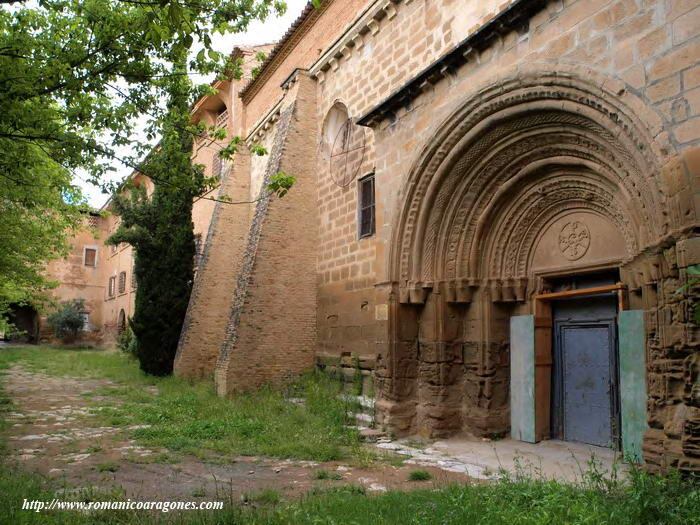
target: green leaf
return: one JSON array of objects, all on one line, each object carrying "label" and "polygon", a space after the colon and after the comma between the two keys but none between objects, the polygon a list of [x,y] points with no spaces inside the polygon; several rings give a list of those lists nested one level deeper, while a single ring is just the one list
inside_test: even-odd
[{"label": "green leaf", "polygon": [[267,155],[268,152],[266,148],[261,145],[257,144],[252,144],[249,149],[251,153],[257,156],[262,156]]},{"label": "green leaf", "polygon": [[295,176],[287,175],[285,172],[281,171],[271,177],[267,187],[269,191],[275,194],[280,198],[284,197],[292,187],[296,181]]},{"label": "green leaf", "polygon": [[692,265],[687,267],[687,273],[690,275],[696,275],[700,276],[700,264],[695,264],[697,265]]}]

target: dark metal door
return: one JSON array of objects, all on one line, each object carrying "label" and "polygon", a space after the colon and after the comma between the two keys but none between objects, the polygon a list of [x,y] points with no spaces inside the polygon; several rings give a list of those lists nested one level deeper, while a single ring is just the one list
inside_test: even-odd
[{"label": "dark metal door", "polygon": [[553,415],[554,431],[561,439],[608,447],[616,447],[618,431],[616,341],[615,302],[606,302],[606,298],[588,298],[568,302],[555,308],[554,383],[554,405]]}]

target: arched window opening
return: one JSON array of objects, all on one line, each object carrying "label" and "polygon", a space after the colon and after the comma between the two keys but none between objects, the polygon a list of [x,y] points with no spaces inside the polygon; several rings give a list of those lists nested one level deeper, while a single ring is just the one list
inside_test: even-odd
[{"label": "arched window opening", "polygon": [[118,321],[117,326],[118,332],[119,334],[123,333],[126,328],[126,315],[124,309],[121,309],[118,316]]}]

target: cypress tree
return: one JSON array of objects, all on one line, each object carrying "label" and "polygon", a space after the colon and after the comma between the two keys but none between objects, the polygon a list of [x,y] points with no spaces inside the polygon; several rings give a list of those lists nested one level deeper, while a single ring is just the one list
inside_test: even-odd
[{"label": "cypress tree", "polygon": [[166,112],[160,123],[161,143],[141,165],[141,171],[155,183],[152,195],[147,195],[144,189],[134,187],[115,196],[113,202],[115,212],[122,218],[119,228],[108,240],[109,244],[130,243],[135,250],[135,273],[137,284],[134,314],[130,322],[136,341],[136,354],[142,370],[149,374],[161,376],[172,373],[174,358],[192,287],[195,250],[192,217],[193,200],[207,185],[201,166],[191,164],[193,136],[190,120],[191,85],[186,74],[176,74],[186,71],[185,59],[181,56],[174,60],[174,74],[165,80],[168,97]]}]

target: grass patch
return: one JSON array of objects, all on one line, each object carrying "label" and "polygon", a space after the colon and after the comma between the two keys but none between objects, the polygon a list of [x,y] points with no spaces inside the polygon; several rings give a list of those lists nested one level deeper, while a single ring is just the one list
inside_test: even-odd
[{"label": "grass patch", "polygon": [[103,473],[105,472],[109,472],[113,473],[118,471],[119,470],[119,466],[117,463],[113,462],[106,462],[100,464],[96,467],[98,471]]},{"label": "grass patch", "polygon": [[409,473],[408,480],[411,481],[426,481],[431,480],[433,476],[428,471],[424,470],[414,470]]},{"label": "grass patch", "polygon": [[377,496],[369,496],[353,490],[340,489],[324,494],[310,496],[300,501],[281,508],[261,519],[257,523],[280,524],[292,523],[417,524],[471,523],[488,524],[594,524],[627,525],[697,524],[700,519],[700,493],[697,485],[684,482],[677,476],[666,478],[653,476],[637,471],[629,483],[615,482],[608,486],[600,486],[587,481],[576,486],[538,480],[504,479],[498,482],[456,486],[438,490],[422,490],[405,493],[391,492]]},{"label": "grass patch", "polygon": [[339,472],[331,472],[327,470],[323,469],[315,470],[314,478],[318,480],[341,480],[342,476]]},{"label": "grass patch", "polygon": [[[352,415],[352,406],[338,397],[342,385],[324,375],[312,373],[302,378],[285,392],[271,388],[263,388],[254,393],[227,399],[218,398],[211,382],[191,382],[175,377],[160,378],[148,376],[141,372],[136,361],[120,353],[89,350],[72,350],[47,347],[13,347],[0,350],[0,369],[18,363],[30,370],[60,376],[85,377],[110,380],[118,384],[100,388],[100,394],[114,398],[113,404],[109,399],[95,400],[93,424],[121,427],[139,427],[129,433],[142,446],[165,448],[178,453],[201,454],[206,450],[217,456],[253,455],[321,461],[349,458],[358,450],[359,436],[356,430],[346,426]],[[304,404],[296,404],[286,401],[286,396],[306,398]]]},{"label": "grass patch", "polygon": [[271,506],[280,503],[282,499],[280,493],[273,489],[265,489],[258,492],[253,493],[244,495],[242,499],[243,499],[244,503],[254,503],[254,504]]},{"label": "grass patch", "polygon": [[193,490],[191,496],[197,498],[201,498],[206,496],[206,491],[204,487],[203,487],[198,488]]}]

